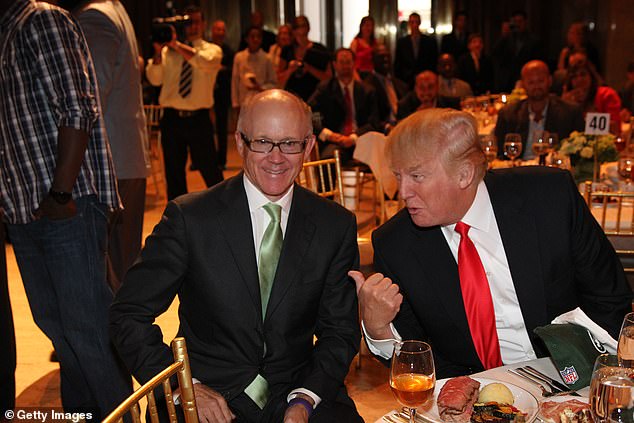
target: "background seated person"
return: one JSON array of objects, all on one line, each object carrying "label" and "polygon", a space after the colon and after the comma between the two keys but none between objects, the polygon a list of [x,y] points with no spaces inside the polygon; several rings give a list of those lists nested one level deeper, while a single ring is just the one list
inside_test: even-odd
[{"label": "background seated person", "polygon": [[365,279],[360,272],[349,272],[356,280],[364,329],[371,351],[383,358],[390,358],[395,338],[423,340],[432,344],[437,378],[469,374],[502,365],[520,362],[543,356],[548,353],[532,330],[549,323],[554,317],[578,307],[613,336],[618,336],[623,317],[631,309],[632,291],[626,281],[622,266],[612,246],[588,209],[568,171],[544,167],[521,167],[486,171],[486,161],[480,145],[475,118],[468,113],[442,109],[429,109],[414,114],[398,124],[387,137],[386,156],[399,182],[399,193],[407,206],[373,233],[375,274]]},{"label": "background seated person", "polygon": [[575,104],[579,105],[584,113],[591,112],[610,113],[610,133],[617,135],[621,133],[621,122],[620,117],[621,105],[621,101],[616,91],[612,88],[608,86],[600,86],[601,80],[590,62],[586,61],[569,68],[567,77],[562,94],[562,98]]},{"label": "background seated person", "polygon": [[438,92],[438,79],[435,73],[431,71],[423,71],[416,76],[414,90],[410,92],[398,102],[397,120],[401,120],[418,110],[437,107],[442,108],[447,107],[456,109],[460,109],[460,103],[459,99],[447,97],[439,97]]},{"label": "background seated person", "polygon": [[359,81],[354,79],[354,55],[350,49],[340,48],[335,52],[334,61],[335,76],[329,80],[320,83],[308,102],[314,113],[320,114],[321,127],[317,127],[321,158],[333,157],[335,149],[339,149],[344,164],[352,159],[355,143],[358,136],[372,130],[376,130],[378,125],[378,114],[375,93],[373,89]]},{"label": "background seated person", "polygon": [[307,422],[312,411],[311,422],[362,422],[344,386],[344,379],[360,343],[358,311],[353,283],[346,272],[358,264],[355,216],[341,206],[293,184],[314,144],[310,110],[303,101],[286,91],[268,90],[257,94],[242,107],[236,135],[237,149],[243,160],[244,171],[209,190],[182,196],[168,204],[161,221],[148,238],[139,258],[129,272],[110,309],[110,333],[121,357],[138,380],[143,384],[170,363],[171,354],[154,319],[165,311],[177,294],[179,298],[179,335],[186,338],[193,376],[200,382],[194,385],[200,420],[227,423],[235,419],[241,422]]},{"label": "background seated person", "polygon": [[468,83],[456,77],[456,73],[457,69],[454,57],[451,54],[445,53],[439,57],[437,67],[438,74],[439,95],[443,97],[452,97],[460,100],[460,98],[473,95],[473,91]]},{"label": "background seated person", "polygon": [[583,114],[579,107],[562,100],[554,95],[548,94],[552,80],[547,66],[543,61],[534,60],[524,65],[521,72],[521,81],[527,95],[526,99],[509,104],[500,110],[495,130],[495,134],[498,140],[500,157],[503,157],[504,151],[503,147],[505,135],[509,133],[519,133],[522,138],[523,148],[521,157],[526,160],[535,157],[532,148],[533,134],[544,130],[557,133],[560,140],[567,138],[572,131],[583,131],[584,127]]},{"label": "background seated person", "polygon": [[383,129],[386,134],[396,123],[396,116],[398,108],[398,101],[406,95],[409,89],[406,83],[393,76],[391,62],[391,57],[388,49],[383,44],[379,44],[373,53],[374,70],[367,75],[363,82],[369,85],[375,90],[377,101],[379,123],[379,129]]}]

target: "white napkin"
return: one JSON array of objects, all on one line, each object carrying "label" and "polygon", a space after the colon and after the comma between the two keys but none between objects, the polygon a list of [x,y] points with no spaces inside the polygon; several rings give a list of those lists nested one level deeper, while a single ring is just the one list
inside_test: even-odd
[{"label": "white napkin", "polygon": [[612,354],[616,354],[618,342],[613,338],[602,328],[594,322],[578,307],[577,308],[568,312],[562,314],[554,319],[551,323],[554,324],[558,324],[573,323],[584,327],[599,341],[605,346],[607,351]]}]

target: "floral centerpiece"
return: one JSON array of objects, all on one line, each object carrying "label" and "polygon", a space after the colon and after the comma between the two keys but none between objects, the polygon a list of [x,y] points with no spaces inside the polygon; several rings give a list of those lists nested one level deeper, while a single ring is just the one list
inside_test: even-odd
[{"label": "floral centerpiece", "polygon": [[595,169],[596,168],[598,174],[598,167],[600,163],[617,160],[618,154],[614,144],[615,138],[613,134],[601,135],[589,135],[577,131],[573,131],[570,136],[562,141],[558,153],[568,156],[573,167],[573,172],[577,183],[587,180],[592,180]]}]

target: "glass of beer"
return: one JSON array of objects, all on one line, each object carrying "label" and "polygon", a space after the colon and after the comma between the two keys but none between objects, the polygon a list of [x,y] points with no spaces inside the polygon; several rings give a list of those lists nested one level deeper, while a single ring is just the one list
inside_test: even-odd
[{"label": "glass of beer", "polygon": [[396,398],[402,405],[409,409],[410,423],[415,423],[416,408],[431,404],[435,383],[435,368],[431,348],[429,344],[419,341],[408,340],[396,343],[391,361],[390,380],[390,387]]},{"label": "glass of beer", "polygon": [[596,358],[591,381],[589,397],[591,410],[595,423],[608,423],[611,415],[626,415],[634,413],[634,369],[621,366],[616,355],[610,354],[602,354]]},{"label": "glass of beer", "polygon": [[622,325],[618,342],[617,357],[618,355],[619,364],[624,367],[634,368],[634,312],[626,314]]}]

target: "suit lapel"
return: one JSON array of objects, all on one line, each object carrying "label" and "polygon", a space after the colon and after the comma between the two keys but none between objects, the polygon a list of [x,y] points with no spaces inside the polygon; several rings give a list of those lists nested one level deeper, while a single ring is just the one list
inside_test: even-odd
[{"label": "suit lapel", "polygon": [[545,294],[543,286],[542,264],[540,258],[540,249],[545,247],[539,243],[535,219],[523,210],[524,201],[512,188],[514,184],[510,173],[503,179],[490,172],[484,180],[488,189],[512,278],[524,320],[527,329],[535,327],[541,322],[546,321],[547,317],[545,307]]},{"label": "suit lapel", "polygon": [[423,285],[432,287],[437,292],[443,307],[446,311],[442,318],[451,319],[460,330],[464,338],[471,339],[471,336],[464,307],[458,272],[458,267],[440,227],[421,229],[413,227],[411,231],[415,231],[416,243],[416,248],[411,250],[422,269],[417,273],[427,279]]},{"label": "suit lapel", "polygon": [[302,262],[314,235],[315,230],[315,226],[308,216],[309,210],[306,209],[305,192],[299,187],[295,185],[292,203],[282,249],[269,302],[267,307],[265,320],[270,318],[284,297],[288,290],[299,277]]},{"label": "suit lapel", "polygon": [[251,219],[246,194],[243,183],[242,172],[238,176],[229,181],[227,189],[223,195],[222,199],[226,207],[219,215],[221,226],[230,249],[241,275],[244,284],[255,307],[261,310],[261,300],[257,264],[255,253]]}]

